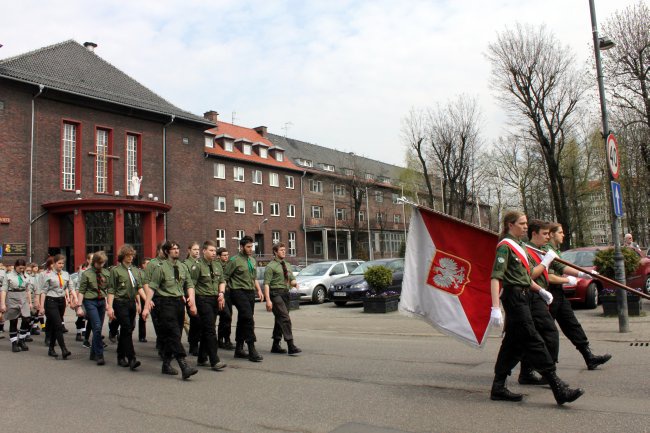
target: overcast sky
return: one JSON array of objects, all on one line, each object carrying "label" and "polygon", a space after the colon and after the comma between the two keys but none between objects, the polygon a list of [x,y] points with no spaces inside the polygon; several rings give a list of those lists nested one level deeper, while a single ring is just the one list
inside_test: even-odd
[{"label": "overcast sky", "polygon": [[[489,88],[489,67],[485,58],[487,44],[495,39],[496,33],[515,23],[543,24],[574,50],[578,64],[589,62],[593,54],[588,0],[444,0],[419,1],[397,0],[346,1],[144,0],[82,1],[77,0],[3,1],[0,18],[0,59],[70,39],[98,43],[97,54],[177,106],[200,115],[211,109],[218,111],[222,120],[251,127],[267,125],[270,132],[350,152],[403,166],[405,149],[400,140],[401,121],[412,107],[428,107],[463,93],[477,96],[483,114],[484,138],[488,143],[504,131],[504,115]],[[634,0],[595,0],[600,25],[615,11],[632,4]]]}]

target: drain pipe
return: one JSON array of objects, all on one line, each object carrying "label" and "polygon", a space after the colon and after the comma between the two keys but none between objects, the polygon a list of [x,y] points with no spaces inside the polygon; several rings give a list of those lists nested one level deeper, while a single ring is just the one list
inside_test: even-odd
[{"label": "drain pipe", "polygon": [[[175,119],[175,115],[172,114],[169,122],[163,126],[163,147],[162,151],[163,155],[163,203],[167,204],[167,190],[166,185],[167,187],[166,170],[166,150],[167,146],[166,141],[166,131],[167,127],[173,123]],[[163,217],[164,225],[164,230],[165,240],[167,237],[167,214],[165,213]]]},{"label": "drain pipe", "polygon": [[32,221],[33,213],[33,178],[34,156],[34,146],[35,124],[35,99],[41,95],[45,87],[44,85],[40,84],[38,85],[39,91],[32,99],[31,104],[31,126],[30,149],[30,169],[29,192],[29,220],[30,222],[28,239],[29,251],[29,261],[31,264],[33,255],[32,238],[32,224],[36,220]]},{"label": "drain pipe", "polygon": [[301,199],[302,221],[303,233],[304,243],[305,265],[306,266],[308,265],[307,246],[307,233],[305,223],[306,223],[305,212],[305,205],[303,185],[303,180],[306,174],[306,171],[303,171],[300,182]]}]

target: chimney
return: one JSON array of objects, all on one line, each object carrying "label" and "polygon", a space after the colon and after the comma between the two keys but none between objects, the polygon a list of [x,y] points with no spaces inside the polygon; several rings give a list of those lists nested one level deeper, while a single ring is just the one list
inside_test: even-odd
[{"label": "chimney", "polygon": [[265,126],[260,126],[253,128],[253,129],[264,138],[267,138],[267,127]]},{"label": "chimney", "polygon": [[216,124],[218,120],[218,117],[219,113],[213,110],[211,110],[204,113],[204,118]]},{"label": "chimney", "polygon": [[94,52],[95,49],[98,45],[96,43],[92,42],[86,42],[83,44],[86,49],[91,52]]}]

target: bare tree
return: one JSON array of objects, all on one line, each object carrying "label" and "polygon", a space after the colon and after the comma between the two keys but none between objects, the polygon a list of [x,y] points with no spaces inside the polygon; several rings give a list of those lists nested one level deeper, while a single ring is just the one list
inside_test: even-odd
[{"label": "bare tree", "polygon": [[[638,3],[614,14],[602,27],[603,34],[609,35],[616,44],[613,48],[604,52],[603,66],[608,93],[612,96],[612,100],[614,107],[626,112],[626,122],[623,126],[635,123],[644,124],[646,128],[650,129],[650,9],[645,2],[640,0]],[[650,149],[647,141],[640,141],[639,147],[645,166],[646,172],[650,175]]]},{"label": "bare tree", "polygon": [[572,228],[568,210],[566,188],[560,170],[560,165],[567,135],[571,128],[574,114],[585,89],[585,84],[578,72],[574,68],[574,57],[569,49],[563,46],[555,36],[546,30],[544,26],[536,27],[517,24],[514,29],[507,29],[497,35],[497,40],[489,45],[487,57],[492,67],[491,75],[493,88],[497,91],[497,97],[509,112],[515,122],[525,120],[528,126],[527,134],[537,142],[544,160],[550,188],[550,193],[556,220],[562,224],[566,233],[565,248],[570,245]]},{"label": "bare tree", "polygon": [[432,184],[430,175],[432,175],[427,156],[427,128],[426,124],[427,120],[425,113],[421,110],[411,109],[408,116],[402,120],[402,127],[401,131],[402,141],[406,146],[409,154],[415,155],[419,163],[422,175],[422,180],[426,187],[428,192],[427,201],[429,207],[433,209],[435,201]]}]

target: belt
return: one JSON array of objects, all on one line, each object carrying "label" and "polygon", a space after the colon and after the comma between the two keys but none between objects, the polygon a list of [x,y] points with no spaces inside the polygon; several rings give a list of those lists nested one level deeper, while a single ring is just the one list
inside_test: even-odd
[{"label": "belt", "polygon": [[9,292],[25,292],[26,290],[27,289],[24,289],[20,290],[9,290]]},{"label": "belt", "polygon": [[135,300],[136,299],[122,298],[114,298],[113,302],[118,302],[125,303],[134,302]]},{"label": "belt", "polygon": [[520,291],[525,294],[526,294],[529,292],[529,288],[528,287],[516,286],[504,286],[504,290],[507,289],[515,290],[516,291]]}]

